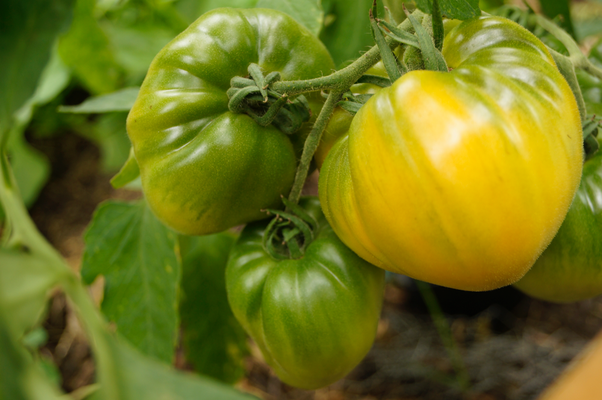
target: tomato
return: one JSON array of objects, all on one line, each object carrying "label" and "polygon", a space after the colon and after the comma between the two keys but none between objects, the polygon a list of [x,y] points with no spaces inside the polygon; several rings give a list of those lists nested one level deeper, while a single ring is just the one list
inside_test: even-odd
[{"label": "tomato", "polygon": [[490,290],[513,283],[523,276],[554,237],[566,214],[578,185],[582,169],[583,149],[580,118],[574,97],[546,48],[536,37],[515,23],[499,17],[482,17],[461,23],[444,38],[443,54],[452,72],[413,71],[404,75],[391,86],[376,93],[360,110],[353,120],[348,134],[333,147],[321,169],[319,192],[324,211],[335,232],[353,251],[371,263],[388,270],[442,286],[471,291]]},{"label": "tomato", "polygon": [[314,240],[308,245],[302,258],[296,259],[276,260],[267,253],[262,244],[262,237],[268,222],[260,221],[247,225],[232,249],[226,271],[226,282],[229,301],[235,316],[261,349],[266,360],[284,383],[306,389],[313,389],[325,386],[343,377],[357,365],[370,349],[374,339],[382,303],[384,284],[384,271],[371,265],[356,255],[339,240],[325,219],[318,200],[314,198],[302,198],[300,204],[319,223]]},{"label": "tomato", "polygon": [[602,293],[602,154],[599,152],[585,163],[581,183],[564,222],[548,248],[544,251],[535,264],[523,278],[513,285],[520,290],[533,297],[553,302],[565,303],[577,301],[597,296]]},{"label": "tomato", "polygon": [[[278,70],[284,80],[307,79],[329,74],[335,65],[323,44],[307,30],[290,17],[278,11],[263,9],[240,9],[222,8],[206,13],[160,51],[152,62],[137,99],[128,117],[127,128],[140,169],[143,190],[154,213],[164,224],[183,234],[208,234],[265,217],[264,208],[277,208],[280,204],[280,196],[288,194],[294,179],[298,158],[290,138],[272,126],[260,127],[246,114],[235,114],[229,111],[227,91],[233,76],[248,76],[247,68],[252,63],[258,64],[264,74]],[[323,101],[317,95],[312,98],[314,103]]]}]

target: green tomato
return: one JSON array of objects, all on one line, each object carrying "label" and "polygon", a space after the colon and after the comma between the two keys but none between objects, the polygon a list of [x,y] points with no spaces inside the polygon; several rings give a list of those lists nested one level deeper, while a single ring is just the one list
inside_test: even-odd
[{"label": "green tomato", "polygon": [[319,184],[320,199],[326,216],[338,236],[356,253],[374,265],[424,281],[457,289],[476,291],[490,290],[514,283],[527,272],[554,237],[566,215],[579,183],[583,160],[583,142],[579,112],[573,93],[557,68],[551,55],[541,41],[519,25],[499,17],[483,17],[462,22],[444,38],[443,54],[452,72],[413,71],[404,75],[390,87],[380,90],[356,113],[347,136],[335,144],[322,166]]},{"label": "green tomato", "polygon": [[267,253],[262,244],[262,238],[268,222],[260,221],[246,226],[231,252],[226,271],[226,282],[229,301],[235,316],[259,346],[266,360],[284,383],[305,389],[313,389],[325,386],[343,377],[353,369],[367,353],[374,340],[382,304],[385,272],[371,265],[356,255],[339,240],[325,219],[317,198],[303,198],[300,204],[319,224],[314,240],[308,245],[301,259],[275,260]]},{"label": "green tomato", "polygon": [[567,215],[560,229],[548,248],[543,253],[534,265],[522,279],[513,285],[520,290],[533,297],[553,302],[567,303],[602,295],[602,153],[599,152],[590,159],[584,165],[581,183]]},{"label": "green tomato", "polygon": [[[265,217],[262,209],[280,207],[280,195],[287,195],[293,183],[297,162],[297,155],[290,138],[272,126],[261,127],[249,116],[229,112],[227,91],[233,76],[248,76],[247,68],[252,63],[258,64],[264,73],[279,71],[284,80],[304,80],[329,74],[335,65],[323,44],[306,29],[290,17],[280,12],[266,9],[240,9],[222,8],[206,13],[160,51],[152,62],[137,99],[128,117],[127,128],[140,169],[143,189],[152,210],[163,223],[180,233],[197,235],[217,232]],[[315,109],[320,96],[309,97]]]}]

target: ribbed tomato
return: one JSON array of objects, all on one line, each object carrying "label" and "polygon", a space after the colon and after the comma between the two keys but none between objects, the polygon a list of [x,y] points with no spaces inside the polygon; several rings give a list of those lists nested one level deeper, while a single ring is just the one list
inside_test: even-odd
[{"label": "ribbed tomato", "polygon": [[319,192],[325,214],[337,234],[349,247],[366,260],[385,269],[443,286],[472,291],[489,290],[513,283],[524,275],[556,234],[569,208],[581,176],[583,151],[580,117],[574,96],[545,46],[527,30],[506,19],[490,16],[462,22],[445,37],[443,53],[451,72],[413,71],[377,93],[363,106],[353,120],[348,136],[337,143],[330,152],[321,170]]}]

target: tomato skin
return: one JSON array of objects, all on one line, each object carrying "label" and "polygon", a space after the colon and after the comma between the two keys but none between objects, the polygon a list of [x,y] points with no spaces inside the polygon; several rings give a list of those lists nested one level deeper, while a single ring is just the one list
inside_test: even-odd
[{"label": "tomato skin", "polygon": [[284,383],[305,389],[314,389],[325,386],[345,376],[358,364],[372,346],[381,310],[384,286],[384,271],[371,265],[356,255],[339,240],[326,221],[320,209],[319,201],[315,198],[302,198],[300,203],[318,222],[320,227],[301,259],[275,260],[262,247],[262,238],[267,222],[261,221],[247,225],[232,249],[226,271],[226,282],[229,301],[235,316],[259,346],[266,360]]},{"label": "tomato skin", "polygon": [[[260,127],[248,115],[230,113],[227,92],[232,76],[248,76],[247,68],[252,63],[258,64],[264,73],[279,71],[283,80],[308,79],[329,74],[334,67],[331,57],[321,42],[289,16],[274,10],[221,8],[204,14],[158,53],[150,67],[137,99],[128,117],[127,128],[140,169],[143,189],[152,210],[161,221],[176,231],[186,234],[209,234],[265,217],[260,209],[280,207],[280,195],[287,195],[293,183],[298,157],[290,138],[272,126]],[[308,97],[313,108],[319,110],[323,101],[317,95]]]},{"label": "tomato skin", "polygon": [[525,276],[513,285],[530,296],[551,302],[566,303],[578,301],[597,296],[602,293],[602,154],[598,153],[585,163],[581,182],[566,218],[552,242]]},{"label": "tomato skin", "polygon": [[334,145],[321,170],[319,189],[321,202],[327,218],[342,241],[364,259],[385,269],[442,286],[474,291],[490,290],[513,283],[525,274],[555,235],[567,212],[580,179],[583,159],[581,124],[575,99],[544,45],[530,33],[515,23],[496,17],[482,17],[459,24],[445,37],[443,53],[452,72],[412,71],[374,95],[353,119],[348,136]]}]

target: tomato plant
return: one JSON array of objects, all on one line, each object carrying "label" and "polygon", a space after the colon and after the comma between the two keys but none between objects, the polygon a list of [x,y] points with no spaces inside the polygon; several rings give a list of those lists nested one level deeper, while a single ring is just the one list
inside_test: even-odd
[{"label": "tomato plant", "polygon": [[492,289],[513,283],[525,274],[552,239],[565,216],[579,182],[583,157],[580,116],[572,92],[543,44],[523,27],[502,18],[483,17],[461,23],[446,36],[442,52],[451,72],[413,71],[374,95],[354,118],[348,136],[339,142],[327,157],[320,176],[320,196],[326,216],[341,239],[363,258],[380,267],[443,286],[476,291]]},{"label": "tomato plant", "polygon": [[[585,114],[598,110],[601,70],[594,64],[602,49],[596,44],[590,62],[564,30],[532,11],[509,7],[502,12],[542,37],[545,29],[566,58],[506,18],[480,17],[478,0],[415,1],[417,8],[364,0],[219,0],[127,1],[57,0],[52,2],[8,0],[0,4],[0,206],[0,398],[59,400],[64,389],[76,398],[115,399],[211,398],[233,400],[249,398],[228,385],[246,377],[240,388],[267,386],[266,392],[295,393],[270,374],[264,360],[284,384],[315,390],[343,378],[366,356],[380,328],[380,345],[396,343],[387,320],[380,318],[386,276],[383,267],[434,283],[471,290],[485,290],[512,282],[525,272],[564,222],[552,244],[518,286],[533,295],[557,301],[573,301],[599,293],[599,194],[602,156],[593,156],[599,120]],[[98,145],[104,173],[128,160],[111,184],[136,191],[113,193],[136,201],[107,201],[98,207],[83,237],[81,269],[68,237],[69,264],[53,246],[55,225],[41,234],[27,211],[48,174],[46,161],[27,142],[58,130],[75,132]],[[413,369],[424,360],[398,360],[414,379],[424,374],[449,384],[444,393],[467,393],[476,378],[463,362],[465,347],[457,346],[429,285],[418,284],[451,363],[443,370]],[[83,387],[69,388],[57,378],[73,337],[87,337],[93,369]],[[321,170],[321,199],[300,196],[315,162]],[[60,341],[44,321],[49,309],[67,323]],[[78,192],[95,192],[95,186],[77,174]],[[249,334],[264,356],[250,362]],[[587,157],[581,185],[569,210],[581,173],[582,143]],[[380,350],[356,372],[373,372]],[[389,287],[392,298],[409,290]],[[49,307],[49,296],[61,296],[59,300]],[[197,375],[174,370],[194,368]],[[218,4],[248,8],[213,8]],[[74,325],[86,333],[73,336]],[[575,24],[576,36],[585,31]]]},{"label": "tomato plant", "polygon": [[297,165],[297,157],[290,139],[273,126],[261,127],[247,115],[229,111],[227,91],[234,76],[246,76],[249,64],[256,62],[264,73],[278,71],[286,80],[303,80],[327,74],[334,68],[333,61],[322,43],[301,25],[285,14],[273,10],[253,9],[217,9],[202,16],[159,52],[150,67],[137,99],[129,115],[127,128],[139,166],[144,192],[150,206],[159,219],[176,231],[187,234],[208,234],[266,217],[260,209],[279,206],[281,195],[287,195],[292,185]]}]

